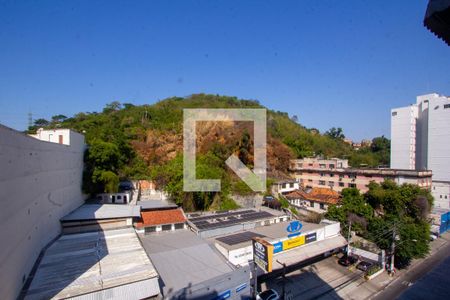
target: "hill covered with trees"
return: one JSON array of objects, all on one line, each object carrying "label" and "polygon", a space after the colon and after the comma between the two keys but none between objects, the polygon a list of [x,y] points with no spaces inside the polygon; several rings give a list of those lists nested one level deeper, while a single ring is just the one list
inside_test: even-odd
[{"label": "hill covered with trees", "polygon": [[[150,178],[166,188],[175,201],[189,210],[200,209],[220,209],[233,208],[235,205],[229,197],[230,193],[245,194],[250,192],[249,188],[234,175],[225,165],[224,160],[234,153],[250,168],[253,164],[253,124],[249,122],[200,122],[197,126],[197,178],[214,178],[222,180],[222,193],[182,193],[182,128],[184,108],[264,108],[257,100],[241,100],[235,97],[200,94],[196,94],[188,97],[174,97],[163,100],[151,105],[136,106],[129,103],[114,102],[105,106],[102,112],[81,112],[71,117],[60,115],[53,116],[51,120],[37,119],[28,132],[32,132],[39,128],[70,128],[84,134],[89,147],[85,156],[84,191],[92,194],[103,191],[114,191],[120,179],[135,179]],[[348,158],[351,165],[357,166],[364,163],[370,166],[384,165],[389,163],[389,140],[383,137],[375,138],[371,146],[355,150],[343,140],[345,136],[340,128],[334,128],[322,135],[316,128],[308,129],[298,123],[296,116],[290,116],[284,112],[267,110],[267,155],[269,178],[286,178],[290,159],[316,155]]]}]

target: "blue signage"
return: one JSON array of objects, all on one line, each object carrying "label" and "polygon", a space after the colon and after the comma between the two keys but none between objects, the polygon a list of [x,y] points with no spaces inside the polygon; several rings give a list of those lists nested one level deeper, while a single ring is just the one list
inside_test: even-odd
[{"label": "blue signage", "polygon": [[222,300],[227,299],[231,297],[231,290],[227,290],[227,291],[222,292],[217,295],[214,299],[215,300]]},{"label": "blue signage", "polygon": [[286,229],[290,234],[289,233],[288,237],[294,237],[300,235],[300,231],[302,227],[303,226],[301,222],[297,220],[295,220],[291,222],[290,223]]},{"label": "blue signage", "polygon": [[272,245],[274,246],[273,250],[273,253],[278,253],[282,251],[283,250],[282,247],[282,242],[278,242]]},{"label": "blue signage", "polygon": [[235,290],[236,292],[237,293],[243,290],[248,286],[246,285],[248,284],[244,283],[242,284],[235,288],[237,289]]}]

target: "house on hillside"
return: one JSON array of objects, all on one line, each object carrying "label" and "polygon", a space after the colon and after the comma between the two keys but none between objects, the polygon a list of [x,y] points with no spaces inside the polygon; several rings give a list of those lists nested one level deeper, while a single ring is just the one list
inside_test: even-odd
[{"label": "house on hillside", "polygon": [[341,198],[340,194],[333,190],[326,188],[314,188],[310,189],[304,190],[299,189],[289,193],[285,195],[290,204],[298,208],[305,209],[309,211],[313,211],[319,213],[325,213],[328,209],[329,205],[334,205],[339,203]]}]

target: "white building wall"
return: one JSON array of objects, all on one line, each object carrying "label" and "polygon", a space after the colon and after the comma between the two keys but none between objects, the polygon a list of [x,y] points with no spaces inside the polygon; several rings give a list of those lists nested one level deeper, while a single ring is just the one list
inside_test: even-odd
[{"label": "white building wall", "polygon": [[39,129],[38,129],[36,134],[30,134],[30,137],[31,136],[42,141],[45,141],[54,143],[58,143],[68,145],[72,144],[71,143],[71,139],[74,139],[75,144],[79,142],[79,136],[83,137],[81,135],[74,132],[69,129],[53,129],[45,130],[41,128]]},{"label": "white building wall", "polygon": [[433,181],[432,189],[431,192],[434,198],[434,208],[450,209],[450,182],[445,182]]},{"label": "white building wall", "polygon": [[83,164],[84,136],[74,133],[70,146],[51,143],[41,141],[6,127],[0,125],[0,238],[2,242],[0,249],[0,294],[2,299],[16,299],[41,250],[45,246],[61,232],[60,218],[79,206],[83,203],[83,195],[81,189]]},{"label": "white building wall", "polygon": [[416,105],[413,105],[408,107],[398,108],[391,110],[391,168],[396,169],[415,169],[416,143],[416,121],[418,114],[418,109]]},{"label": "white building wall", "polygon": [[427,167],[433,171],[433,180],[438,181],[450,181],[450,98],[442,96],[436,96],[429,99],[428,132],[428,144]]}]

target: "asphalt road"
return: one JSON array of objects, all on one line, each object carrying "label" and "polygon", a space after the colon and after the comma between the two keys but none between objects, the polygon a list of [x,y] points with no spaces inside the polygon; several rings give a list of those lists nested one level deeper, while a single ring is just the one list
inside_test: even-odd
[{"label": "asphalt road", "polygon": [[438,265],[443,262],[446,258],[450,256],[450,243],[447,243],[434,254],[420,262],[416,265],[410,267],[407,272],[401,275],[384,290],[372,299],[378,300],[391,299],[396,299],[408,288]]}]

